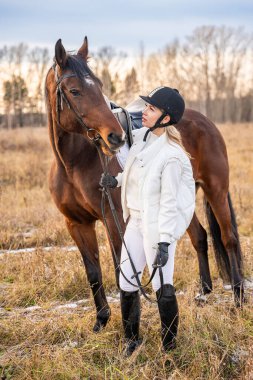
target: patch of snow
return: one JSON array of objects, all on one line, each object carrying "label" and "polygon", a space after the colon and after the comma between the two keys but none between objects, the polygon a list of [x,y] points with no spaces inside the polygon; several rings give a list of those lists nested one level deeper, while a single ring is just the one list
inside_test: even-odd
[{"label": "patch of snow", "polygon": [[79,306],[75,303],[66,303],[68,304],[64,304],[53,307],[52,309],[55,310],[67,308],[70,309],[76,308]]},{"label": "patch of snow", "polygon": [[231,361],[235,364],[239,364],[242,360],[250,355],[249,351],[244,350],[240,348],[237,348],[232,354],[230,357]]},{"label": "patch of snow", "polygon": [[108,302],[111,303],[115,303],[119,302],[119,299],[112,297],[108,296],[106,297]]},{"label": "patch of snow", "polygon": [[206,297],[208,296],[200,293],[198,293],[194,298],[195,301],[201,303],[206,303],[208,298]]},{"label": "patch of snow", "polygon": [[253,289],[253,279],[245,279],[244,281],[244,285],[246,289]]},{"label": "patch of snow", "polygon": [[[244,285],[245,289],[253,289],[253,279],[251,278],[246,279],[244,281]],[[224,290],[228,291],[232,290],[232,288],[231,284],[223,284],[223,286]]]},{"label": "patch of snow", "polygon": [[24,311],[25,313],[30,312],[37,311],[35,310],[40,310],[43,308],[39,306],[34,305],[36,306],[31,306],[24,309]]},{"label": "patch of snow", "polygon": [[15,250],[0,250],[0,255],[3,254],[9,254],[28,253],[32,253],[38,250],[46,251],[46,252],[50,251],[54,249],[57,249],[69,252],[73,251],[77,251],[79,249],[75,246],[49,246],[47,247],[39,247],[23,248]]},{"label": "patch of snow", "polygon": [[78,301],[76,301],[76,304],[79,304],[77,305],[81,304],[86,303],[90,300],[86,299],[82,299]]}]

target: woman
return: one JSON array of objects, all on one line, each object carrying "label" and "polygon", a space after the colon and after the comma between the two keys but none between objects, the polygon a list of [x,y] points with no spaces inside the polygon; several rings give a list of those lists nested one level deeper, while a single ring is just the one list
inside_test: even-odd
[{"label": "woman", "polygon": [[[127,248],[141,280],[144,269],[147,263],[150,274],[155,266],[161,266],[163,274],[162,296],[159,297],[161,286],[159,272],[157,270],[152,282],[152,286],[156,293],[158,301],[158,307],[161,321],[163,346],[166,351],[174,349],[178,326],[178,307],[175,292],[173,285],[174,258],[177,241],[184,233],[188,227],[193,216],[195,205],[195,185],[188,153],[186,153],[182,144],[180,134],[173,125],[177,124],[183,115],[185,107],[184,101],[178,90],[167,87],[159,87],[151,92],[148,96],[140,96],[146,103],[142,118],[143,128],[133,131],[134,143],[129,152],[124,171],[117,176],[103,175],[100,184],[112,188],[121,185],[121,197],[124,221],[128,222],[124,237]],[[125,335],[127,342],[126,354],[130,355],[141,342],[139,337],[140,303],[139,292],[120,273],[120,285],[122,316]],[[123,244],[121,255],[121,268],[124,274],[130,282],[137,284],[126,250]]]}]

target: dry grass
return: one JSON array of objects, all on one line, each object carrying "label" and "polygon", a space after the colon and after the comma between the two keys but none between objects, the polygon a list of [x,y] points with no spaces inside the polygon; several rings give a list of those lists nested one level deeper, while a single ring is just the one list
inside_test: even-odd
[{"label": "dry grass", "polygon": [[[86,310],[81,306],[75,309],[53,309],[52,305],[89,297],[90,291],[79,252],[65,252],[59,247],[73,244],[64,226],[63,218],[52,203],[47,184],[47,175],[52,157],[46,129],[25,129],[11,131],[0,131],[0,182],[1,188],[0,217],[0,250],[27,247],[38,247],[34,253],[5,254],[0,256],[0,379],[48,379],[52,380],[69,379],[248,379],[253,379],[253,333],[252,294],[248,293],[249,303],[241,310],[235,310],[230,292],[225,294],[218,276],[210,246],[210,263],[215,289],[204,308],[197,306],[193,300],[198,288],[198,265],[196,255],[186,235],[178,246],[175,267],[175,286],[182,293],[178,297],[181,318],[177,349],[167,356],[161,351],[158,314],[155,306],[143,301],[142,310],[141,332],[145,342],[131,358],[124,360],[122,356],[123,343],[119,304],[111,303],[112,315],[109,325],[98,335],[91,333],[95,315],[92,298],[84,305],[93,307]],[[253,125],[221,125],[220,129],[227,144],[231,170],[231,193],[237,218],[246,265],[247,275],[252,276],[253,271],[252,254],[253,226]],[[106,294],[116,293],[113,265],[102,227],[97,225]],[[198,195],[198,214],[202,223],[206,225],[202,207],[202,196]],[[23,308],[38,304],[42,309],[27,311]],[[55,245],[51,252],[43,251],[40,246]]]}]

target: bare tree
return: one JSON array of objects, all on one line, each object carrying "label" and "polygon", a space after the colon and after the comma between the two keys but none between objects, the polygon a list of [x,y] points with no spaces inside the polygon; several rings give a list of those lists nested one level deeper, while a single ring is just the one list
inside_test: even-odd
[{"label": "bare tree", "polygon": [[211,66],[212,44],[214,37],[215,27],[211,26],[204,26],[199,28],[195,29],[192,35],[187,37],[187,45],[185,45],[185,53],[192,56],[194,66],[197,71],[199,71],[198,82],[199,87],[204,90],[205,96],[205,112],[208,117],[212,118],[211,99]]},{"label": "bare tree", "polygon": [[44,125],[43,114],[45,112],[44,103],[44,82],[46,71],[48,68],[50,56],[47,48],[36,47],[30,51],[28,55],[28,60],[30,64],[28,75],[29,79],[35,83],[35,87],[34,92],[30,101],[30,107],[33,115],[34,112],[40,115],[40,124]]},{"label": "bare tree", "polygon": [[[241,28],[232,28],[224,26],[219,27],[213,26],[203,26],[194,30],[192,35],[187,38],[187,44],[184,49],[186,54],[193,59],[192,64],[191,73],[197,81],[199,88],[199,99],[203,95],[205,107],[205,112],[207,116],[213,119],[221,121],[229,120],[234,122],[240,120],[240,110],[238,98],[240,91],[239,84],[244,72],[246,55],[249,47],[249,42],[253,39]],[[195,75],[198,71],[199,75]]]},{"label": "bare tree", "polygon": [[125,104],[129,103],[133,100],[138,96],[139,88],[140,88],[139,83],[137,78],[137,74],[135,69],[133,67],[132,70],[126,75],[125,80],[124,92],[125,94]]},{"label": "bare tree", "polygon": [[[24,106],[27,98],[28,92],[25,81],[21,76],[17,76],[13,75],[12,80],[4,82],[4,100],[6,107],[6,111],[8,123],[9,128],[18,126],[22,127],[24,126],[23,113]],[[10,116],[12,111],[15,117],[13,125],[11,122],[12,120]],[[17,125],[15,124],[17,119]]]},{"label": "bare tree", "polygon": [[145,54],[145,48],[144,43],[142,40],[139,45],[139,56],[137,60],[137,66],[139,81],[139,87],[141,94],[144,91],[146,83],[146,73]]},{"label": "bare tree", "polygon": [[115,49],[110,46],[104,46],[99,49],[97,53],[93,53],[92,55],[94,59],[93,62],[93,66],[97,76],[102,80],[103,86],[103,91],[109,98],[113,98],[113,101],[119,97],[119,92],[122,90],[118,88],[121,81],[118,74],[121,70],[127,54],[121,51],[116,53]]}]

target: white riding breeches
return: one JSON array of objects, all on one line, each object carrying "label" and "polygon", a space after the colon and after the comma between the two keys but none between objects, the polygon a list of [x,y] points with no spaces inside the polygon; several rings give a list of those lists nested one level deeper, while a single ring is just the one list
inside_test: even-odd
[{"label": "white riding breeches", "polygon": [[[133,215],[131,215],[125,232],[124,239],[128,250],[137,272],[141,272],[139,275],[140,282],[142,277],[145,266],[148,265],[148,269],[150,274],[152,273],[153,269],[152,265],[155,259],[158,245],[154,246],[150,243],[148,237],[143,234],[142,221],[138,212]],[[162,269],[163,275],[163,283],[173,285],[174,259],[177,242],[176,241],[169,245],[168,251],[169,257],[168,261]],[[121,252],[121,268],[124,274],[129,281],[137,285],[136,278],[131,279],[133,272],[124,243]],[[120,272],[120,288],[125,291],[132,292],[137,291],[138,288],[128,283]],[[159,273],[158,269],[152,281],[152,286],[154,291],[158,291],[161,286]]]}]

